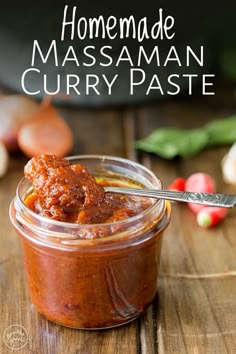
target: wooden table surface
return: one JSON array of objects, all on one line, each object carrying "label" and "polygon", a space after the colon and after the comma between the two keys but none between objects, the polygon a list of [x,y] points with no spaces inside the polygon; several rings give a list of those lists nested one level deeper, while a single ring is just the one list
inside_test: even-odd
[{"label": "wooden table surface", "polygon": [[[130,324],[114,329],[98,331],[87,331],[70,329],[51,323],[38,314],[30,302],[27,290],[20,244],[17,236],[11,227],[8,215],[8,207],[15,193],[16,186],[23,173],[23,167],[27,160],[23,155],[12,157],[8,173],[0,182],[0,272],[1,296],[0,319],[0,353],[66,354],[96,354],[173,353],[213,354],[236,353],[236,210],[231,210],[227,218],[216,228],[208,230],[198,227],[195,218],[185,204],[173,204],[171,224],[165,234],[161,258],[161,269],[157,296],[145,315]],[[202,171],[210,174],[216,179],[218,192],[236,193],[236,186],[223,184],[220,161],[229,147],[223,147],[205,150],[195,157],[187,160],[177,159],[173,161],[166,161],[156,156],[137,152],[134,148],[134,140],[145,136],[153,129],[161,126],[198,127],[212,119],[223,117],[236,111],[236,107],[222,95],[220,100],[210,98],[159,102],[143,107],[95,110],[60,108],[62,114],[73,128],[76,140],[72,154],[103,154],[121,156],[140,162],[153,170],[161,179],[165,187],[177,176],[181,175],[186,177],[195,172]],[[4,341],[4,333],[8,327],[15,324],[23,326],[28,334],[28,342],[22,350],[14,351],[7,347]]]}]

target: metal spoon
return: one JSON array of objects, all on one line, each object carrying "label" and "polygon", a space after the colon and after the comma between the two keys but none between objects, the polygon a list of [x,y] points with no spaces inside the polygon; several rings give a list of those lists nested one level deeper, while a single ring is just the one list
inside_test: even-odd
[{"label": "metal spoon", "polygon": [[111,187],[105,187],[105,192],[110,192],[114,193],[127,194],[135,196],[148,197],[150,198],[165,199],[172,201],[189,202],[199,204],[228,208],[235,207],[236,205],[236,195],[226,194],[214,194],[210,193],[190,192],[184,192],[165,190],[156,190],[133,188]]}]

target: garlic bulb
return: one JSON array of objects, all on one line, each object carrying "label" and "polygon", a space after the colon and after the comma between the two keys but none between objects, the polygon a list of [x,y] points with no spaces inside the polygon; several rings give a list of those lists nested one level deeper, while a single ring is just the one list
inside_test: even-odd
[{"label": "garlic bulb", "polygon": [[223,178],[226,183],[232,184],[236,184],[236,143],[234,143],[227,154],[226,154],[222,160],[222,170]]},{"label": "garlic bulb", "polygon": [[4,176],[6,174],[8,166],[9,158],[7,150],[4,144],[0,141],[0,178]]}]

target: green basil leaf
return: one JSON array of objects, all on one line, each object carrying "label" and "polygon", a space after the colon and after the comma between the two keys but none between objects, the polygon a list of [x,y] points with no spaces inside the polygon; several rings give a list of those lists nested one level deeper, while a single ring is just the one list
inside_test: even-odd
[{"label": "green basil leaf", "polygon": [[155,153],[162,157],[167,159],[171,159],[175,157],[175,156],[190,157],[194,155],[203,149],[207,144],[208,140],[208,136],[206,132],[202,129],[187,130],[172,128],[162,128],[154,131],[146,138],[136,142],[136,148],[149,152]]},{"label": "green basil leaf", "polygon": [[208,136],[208,146],[220,145],[229,144],[236,142],[236,116],[231,116],[233,117],[213,121],[209,123],[205,126]]}]

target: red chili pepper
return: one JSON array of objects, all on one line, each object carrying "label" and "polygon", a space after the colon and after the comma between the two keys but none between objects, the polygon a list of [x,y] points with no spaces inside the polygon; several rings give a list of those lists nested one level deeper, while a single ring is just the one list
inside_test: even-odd
[{"label": "red chili pepper", "polygon": [[209,228],[214,226],[220,222],[227,214],[228,210],[225,208],[218,207],[204,206],[199,212],[197,215],[197,221],[198,225],[205,228]]},{"label": "red chili pepper", "polygon": [[[207,175],[209,174],[199,172],[192,175],[186,180],[185,187],[185,191],[192,192],[215,193],[215,183],[211,176]],[[200,204],[190,203],[188,203],[189,208],[195,213],[197,214],[204,206]]]},{"label": "red chili pepper", "polygon": [[177,178],[169,185],[168,190],[172,190],[183,191],[185,190],[185,184],[186,180],[182,177],[179,177]]}]

